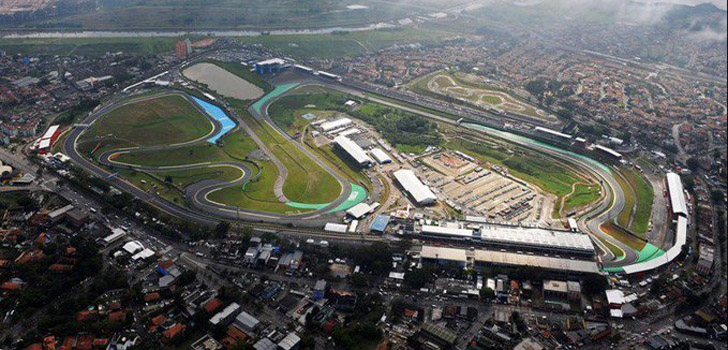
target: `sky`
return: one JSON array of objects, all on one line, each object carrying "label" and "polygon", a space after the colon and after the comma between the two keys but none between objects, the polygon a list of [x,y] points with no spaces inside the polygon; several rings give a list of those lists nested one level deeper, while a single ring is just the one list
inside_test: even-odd
[{"label": "sky", "polygon": [[728,6],[728,1],[724,0],[635,0],[639,2],[650,3],[656,3],[658,2],[675,4],[690,5],[692,6],[704,3],[710,3],[721,9],[726,10]]}]

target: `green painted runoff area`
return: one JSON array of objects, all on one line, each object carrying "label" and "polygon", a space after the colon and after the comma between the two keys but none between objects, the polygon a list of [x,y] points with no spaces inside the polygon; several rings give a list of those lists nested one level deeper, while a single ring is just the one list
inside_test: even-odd
[{"label": "green painted runoff area", "polygon": [[365,200],[367,196],[367,192],[365,188],[361,186],[355,184],[351,184],[352,190],[348,198],[341,204],[336,208],[329,212],[331,213],[335,213],[339,212],[344,211],[360,203]]},{"label": "green painted runoff area", "polygon": [[296,83],[285,84],[279,85],[272,91],[260,99],[252,105],[254,109],[257,113],[262,113],[262,108],[268,103],[275,98],[276,98],[299,85]]}]

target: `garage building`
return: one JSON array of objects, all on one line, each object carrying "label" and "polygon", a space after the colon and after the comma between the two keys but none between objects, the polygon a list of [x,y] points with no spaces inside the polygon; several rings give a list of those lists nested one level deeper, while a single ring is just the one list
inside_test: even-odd
[{"label": "garage building", "polygon": [[364,167],[368,166],[373,163],[372,159],[370,158],[362,148],[350,139],[344,136],[339,136],[334,139],[334,143],[342,150],[349,155],[354,162],[360,167]]},{"label": "garage building", "polygon": [[414,200],[419,205],[426,205],[434,203],[437,199],[437,198],[430,188],[422,183],[417,177],[413,171],[408,169],[403,169],[395,172],[393,174],[395,178],[400,185]]}]

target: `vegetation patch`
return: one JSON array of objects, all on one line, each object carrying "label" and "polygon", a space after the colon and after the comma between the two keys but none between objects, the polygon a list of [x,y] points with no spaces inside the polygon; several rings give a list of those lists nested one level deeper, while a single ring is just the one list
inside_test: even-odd
[{"label": "vegetation patch", "polygon": [[191,141],[202,137],[213,131],[213,125],[191,102],[180,96],[174,95],[168,95],[127,104],[110,112],[95,123],[84,135],[83,140],[108,137],[112,134],[114,138],[135,145],[143,146],[166,145]]},{"label": "vegetation patch", "polygon": [[580,184],[582,183],[574,185],[574,192],[567,196],[563,206],[564,212],[568,213],[575,209],[581,208],[598,200],[601,194],[599,185],[593,184]]}]

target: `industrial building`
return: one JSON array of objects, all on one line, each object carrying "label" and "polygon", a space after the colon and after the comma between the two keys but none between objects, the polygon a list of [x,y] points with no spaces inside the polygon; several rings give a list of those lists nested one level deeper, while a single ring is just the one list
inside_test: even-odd
[{"label": "industrial building", "polygon": [[372,159],[370,158],[362,148],[353,141],[345,136],[339,136],[334,139],[334,143],[352,159],[358,166],[363,167],[367,167],[373,163]]},{"label": "industrial building", "polygon": [[417,205],[426,205],[436,203],[437,198],[430,188],[422,183],[417,177],[413,171],[408,169],[402,169],[393,173],[393,175],[399,184],[412,198]]},{"label": "industrial building", "polygon": [[225,326],[231,322],[240,311],[241,309],[240,305],[234,302],[233,302],[221,311],[210,318],[209,323],[214,327],[221,326]]}]

